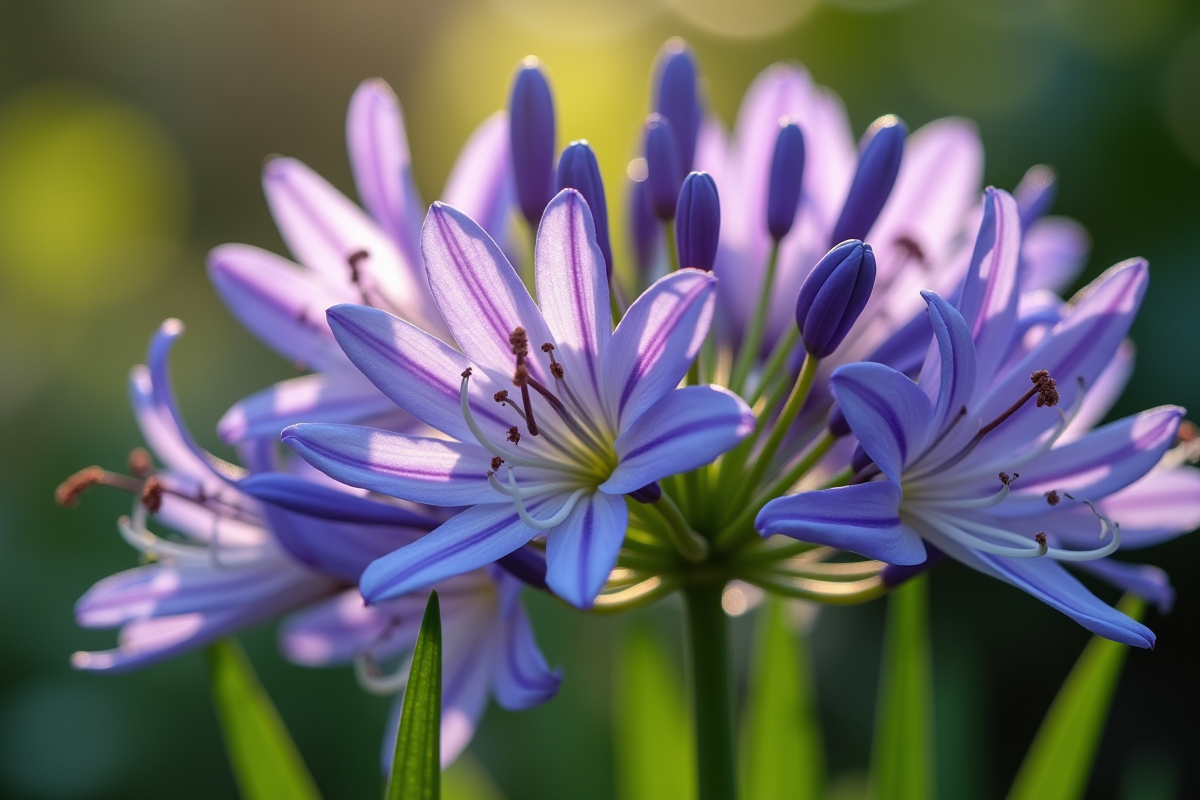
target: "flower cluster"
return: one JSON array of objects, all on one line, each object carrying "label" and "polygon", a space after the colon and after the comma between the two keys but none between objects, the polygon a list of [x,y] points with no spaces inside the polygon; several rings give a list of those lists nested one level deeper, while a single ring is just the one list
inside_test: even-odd
[{"label": "flower cluster", "polygon": [[[694,54],[676,39],[659,53],[653,102],[626,193],[634,259],[623,262],[610,246],[607,198],[594,152],[581,140],[556,153],[553,93],[542,65],[530,57],[516,69],[508,111],[487,119],[467,144],[441,200],[425,211],[414,188],[399,102],[380,81],[365,82],[352,97],[346,131],[360,208],[297,160],[272,159],[264,170],[266,199],[295,262],[244,244],[218,247],[208,261],[213,283],[236,317],[269,346],[310,372],[240,401],[217,425],[244,465],[228,464],[199,449],[181,421],[167,374],[167,352],[182,326],[167,321],[131,381],[135,413],[161,470],[143,453],[124,476],[89,467],[59,488],[65,505],[96,483],[132,491],[136,504],[119,529],[147,563],[99,582],[77,605],[80,625],[123,627],[116,650],[76,655],[79,669],[122,669],[153,662],[283,613],[282,652],[301,665],[352,664],[366,689],[399,692],[421,609],[431,587],[441,593],[447,631],[442,760],[465,746],[490,694],[506,708],[525,708],[553,696],[560,680],[539,651],[519,597],[523,585],[594,612],[633,608],[673,592],[743,581],[775,594],[841,604],[872,599],[946,555],[1034,595],[1096,633],[1136,646],[1153,646],[1154,634],[1092,594],[1064,564],[1169,607],[1173,592],[1162,571],[1113,559],[1119,550],[1154,544],[1200,525],[1200,476],[1178,444],[1184,410],[1166,406],[1098,427],[1132,371],[1128,331],[1147,287],[1148,265],[1137,259],[1115,266],[1066,302],[1060,296],[1086,260],[1087,237],[1075,222],[1047,216],[1055,176],[1036,166],[1012,193],[982,186],[982,145],[968,121],[941,119],[912,132],[894,115],[877,119],[855,143],[842,103],[795,65],[773,65],[751,85],[731,133],[704,107]],[[179,536],[151,533],[154,518]]]}]

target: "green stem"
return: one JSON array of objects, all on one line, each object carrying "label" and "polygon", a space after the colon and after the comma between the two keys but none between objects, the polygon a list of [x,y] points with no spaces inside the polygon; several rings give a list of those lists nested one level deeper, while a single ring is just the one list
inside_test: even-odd
[{"label": "green stem", "polygon": [[709,543],[689,526],[681,511],[668,494],[663,493],[658,500],[650,505],[660,514],[672,542],[683,557],[692,562],[701,562],[709,554]]},{"label": "green stem", "polygon": [[773,242],[762,285],[760,289],[756,311],[750,322],[750,328],[743,341],[728,389],[740,395],[744,383],[752,365],[756,359],[762,342],[763,333],[777,266],[779,246],[777,242]]},{"label": "green stem", "polygon": [[746,401],[752,406],[756,404],[776,378],[778,373],[786,364],[799,339],[799,328],[789,325],[786,332],[776,343],[764,368],[759,383]]},{"label": "green stem", "polygon": [[683,591],[687,613],[688,643],[695,722],[698,800],[736,800],[736,780],[734,752],[732,686],[730,670],[727,625],[721,602],[724,585],[720,582],[688,585]]}]

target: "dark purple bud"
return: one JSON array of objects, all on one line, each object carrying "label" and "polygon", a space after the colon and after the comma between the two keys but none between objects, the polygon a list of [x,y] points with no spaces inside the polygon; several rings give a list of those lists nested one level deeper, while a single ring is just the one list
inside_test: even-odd
[{"label": "dark purple bud", "polygon": [[[659,245],[661,229],[650,208],[649,199],[649,190],[645,176],[645,159],[636,159],[630,168],[630,175],[640,175],[641,179],[631,180],[629,200],[631,238],[634,258],[639,274],[648,277],[652,272]],[[640,172],[635,173],[634,166],[640,167]]]},{"label": "dark purple bud", "polygon": [[1053,169],[1045,165],[1035,165],[1027,171],[1014,192],[1014,198],[1017,202],[1022,228],[1026,229],[1034,222],[1046,214],[1053,203],[1057,192],[1057,176]]},{"label": "dark purple bud", "polygon": [[662,491],[660,486],[657,482],[653,482],[641,488],[629,493],[628,496],[635,501],[640,503],[647,504],[653,503],[660,499],[662,495]]},{"label": "dark purple bud", "polygon": [[557,191],[567,188],[577,189],[587,203],[592,215],[598,245],[604,257],[607,275],[610,280],[612,276],[612,258],[605,191],[595,154],[585,139],[570,143],[560,156],[557,173]]},{"label": "dark purple bud", "polygon": [[555,117],[553,101],[548,81],[537,57],[529,56],[523,60],[515,75],[510,100],[509,114],[511,155],[518,202],[522,213],[531,226],[536,227],[553,194],[553,176],[555,145]]},{"label": "dark purple bud", "polygon": [[702,172],[692,172],[686,177],[680,190],[675,219],[676,241],[680,268],[694,268],[711,271],[716,257],[720,228],[720,205],[717,187],[711,176]]},{"label": "dark purple bud", "polygon": [[852,431],[839,405],[835,403],[829,413],[827,420],[827,427],[831,435],[838,439],[849,435]]},{"label": "dark purple bud", "polygon": [[678,144],[673,128],[667,119],[658,114],[650,114],[645,128],[644,149],[647,171],[647,185],[650,208],[655,217],[662,221],[669,221],[674,215],[680,189],[684,176]]},{"label": "dark purple bud", "polygon": [[945,554],[940,550],[932,545],[925,543],[927,557],[925,561],[916,565],[899,565],[889,564],[885,566],[881,574],[882,581],[887,588],[891,589],[918,575],[923,573],[945,558]]},{"label": "dark purple bud", "polygon": [[682,172],[689,172],[692,168],[701,119],[700,103],[697,88],[697,69],[693,53],[682,39],[675,37],[668,40],[659,52],[655,69],[655,86],[654,111],[669,120],[676,134]]},{"label": "dark purple bud", "polygon": [[826,254],[807,277],[797,298],[796,319],[806,351],[815,358],[825,358],[836,350],[857,320],[870,297],[876,274],[876,264],[872,249],[858,239],[840,243]]},{"label": "dark purple bud", "polygon": [[805,144],[801,129],[796,124],[784,120],[781,124],[776,141],[770,170],[767,201],[767,225],[769,233],[777,243],[792,229],[799,201],[805,163]]},{"label": "dark purple bud", "polygon": [[852,239],[865,239],[892,191],[901,163],[907,127],[900,119],[890,114],[874,121],[864,136],[857,168],[840,215],[831,237],[831,243]]}]

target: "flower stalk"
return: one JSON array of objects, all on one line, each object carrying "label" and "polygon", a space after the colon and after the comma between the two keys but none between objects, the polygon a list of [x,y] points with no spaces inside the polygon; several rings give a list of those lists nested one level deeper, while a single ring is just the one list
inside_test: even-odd
[{"label": "flower stalk", "polygon": [[734,756],[732,683],[730,672],[728,639],[725,614],[721,604],[724,581],[691,584],[683,590],[686,608],[688,653],[694,713],[698,795],[700,800],[736,800],[736,776]]}]

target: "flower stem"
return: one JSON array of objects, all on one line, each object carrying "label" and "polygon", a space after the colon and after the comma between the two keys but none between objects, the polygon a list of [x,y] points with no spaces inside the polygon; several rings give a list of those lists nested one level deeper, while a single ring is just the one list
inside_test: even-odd
[{"label": "flower stem", "polygon": [[710,549],[707,541],[692,529],[678,507],[668,494],[663,493],[660,498],[651,504],[660,515],[672,542],[681,555],[687,560],[695,563],[706,559]]},{"label": "flower stem", "polygon": [[721,599],[724,587],[721,581],[689,585],[683,592],[687,611],[687,633],[694,711],[698,794],[699,800],[736,800],[732,696],[726,621]]},{"label": "flower stem", "polygon": [[779,246],[776,241],[772,245],[759,295],[755,313],[750,322],[750,327],[743,341],[729,386],[730,391],[740,394],[751,367],[759,354],[777,266]]}]

